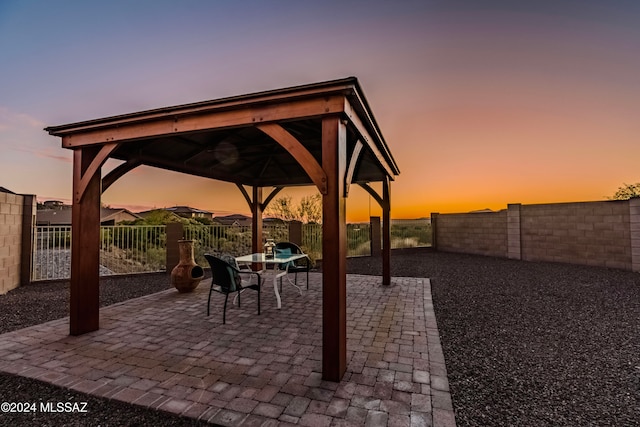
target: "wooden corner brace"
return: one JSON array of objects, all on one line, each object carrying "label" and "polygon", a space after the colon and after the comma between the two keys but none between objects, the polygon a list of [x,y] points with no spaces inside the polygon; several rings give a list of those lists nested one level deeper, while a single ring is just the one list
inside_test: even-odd
[{"label": "wooden corner brace", "polygon": [[256,125],[257,128],[269,136],[289,152],[296,160],[305,171],[319,190],[321,194],[326,195],[328,191],[327,186],[327,176],[322,168],[308,150],[290,133],[278,124],[270,123]]},{"label": "wooden corner brace", "polygon": [[82,173],[82,164],[83,148],[81,148],[74,150],[74,175],[73,179],[74,183],[74,192],[73,197],[74,203],[80,203],[84,195],[89,183],[96,173],[99,173],[101,167],[106,161],[114,150],[118,147],[119,143],[108,143],[103,145],[99,151],[91,161],[90,166]]}]

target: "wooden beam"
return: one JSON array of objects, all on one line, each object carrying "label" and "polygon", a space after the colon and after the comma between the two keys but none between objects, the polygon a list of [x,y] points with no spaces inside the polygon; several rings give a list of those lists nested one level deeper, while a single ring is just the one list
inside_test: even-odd
[{"label": "wooden beam", "polygon": [[272,124],[262,124],[255,126],[260,130],[269,136],[277,142],[291,154],[305,171],[310,178],[319,190],[321,194],[327,194],[327,177],[325,172],[310,152],[292,135],[280,125],[274,123]]},{"label": "wooden beam", "polygon": [[345,97],[345,108],[344,106],[345,113],[349,120],[355,128],[360,136],[360,140],[364,142],[386,174],[392,178],[399,173],[396,164],[390,164],[388,156],[383,155],[376,143],[376,139],[382,142],[382,138],[378,135],[375,139],[370,134],[366,127],[347,99]]},{"label": "wooden beam", "polygon": [[113,183],[123,176],[128,172],[134,169],[142,164],[139,159],[131,159],[126,162],[122,164],[115,168],[106,175],[102,180],[102,193],[108,189]]},{"label": "wooden beam", "polygon": [[238,187],[245,199],[248,204],[250,210],[252,211],[253,207],[253,203],[248,193],[242,184],[240,184],[236,183],[237,188]]},{"label": "wooden beam", "polygon": [[338,117],[325,117],[322,121],[322,165],[327,177],[327,190],[323,195],[322,249],[323,281],[323,320],[322,379],[330,381],[340,381],[346,370],[346,209],[346,200],[344,196],[344,187],[346,171],[346,127]]},{"label": "wooden beam", "polygon": [[390,237],[390,180],[388,176],[382,181],[383,201],[382,207],[383,219],[382,229],[383,239],[382,257],[383,269],[383,286],[390,286],[391,282],[390,255],[391,238]]},{"label": "wooden beam", "polygon": [[363,146],[362,142],[359,140],[357,141],[350,159],[345,179],[345,197],[347,197],[353,179],[354,171],[355,173],[355,168],[359,159]]},{"label": "wooden beam", "polygon": [[344,106],[343,96],[339,95],[325,97],[293,100],[279,103],[248,106],[225,110],[214,109],[209,111],[187,112],[176,112],[172,114],[156,115],[152,118],[138,117],[127,120],[116,120],[93,126],[65,131],[50,130],[51,135],[62,136],[62,148],[70,148],[114,142],[124,141],[206,130],[230,128],[295,119],[302,119],[322,116],[328,114],[342,113]]},{"label": "wooden beam", "polygon": [[[262,216],[262,187],[253,186],[252,189],[253,197],[252,210],[252,253],[259,253],[263,251],[262,242],[263,221]],[[263,268],[261,267],[263,266],[255,265],[251,267],[255,270]]]},{"label": "wooden beam", "polygon": [[[118,147],[117,143],[108,143],[99,148],[99,152],[92,159],[86,170],[74,169],[74,173],[82,173],[82,176],[78,177],[78,186],[74,185],[74,203],[79,203],[81,200],[89,184],[89,183],[100,170],[101,166],[105,163],[111,153]],[[74,174],[74,183],[77,177]]]},{"label": "wooden beam", "polygon": [[262,204],[262,210],[264,211],[269,204],[272,200],[279,192],[285,188],[286,187],[280,186],[276,186],[266,198]]},{"label": "wooden beam", "polygon": [[370,194],[382,208],[382,251],[383,273],[383,286],[389,286],[391,282],[390,265],[390,248],[391,244],[390,233],[390,209],[391,205],[390,200],[390,178],[386,176],[382,183],[382,197],[372,188],[367,183],[360,183],[358,184]]},{"label": "wooden beam", "polygon": [[371,195],[381,207],[383,206],[384,202],[383,198],[372,188],[366,183],[359,183],[357,184],[361,187]]},{"label": "wooden beam", "polygon": [[89,147],[74,150],[73,172],[73,188],[74,194],[82,194],[79,198],[74,197],[72,208],[72,239],[70,293],[70,335],[78,335],[97,330],[99,326],[99,252],[100,230],[100,167],[95,165],[101,164],[105,153],[100,147]]}]

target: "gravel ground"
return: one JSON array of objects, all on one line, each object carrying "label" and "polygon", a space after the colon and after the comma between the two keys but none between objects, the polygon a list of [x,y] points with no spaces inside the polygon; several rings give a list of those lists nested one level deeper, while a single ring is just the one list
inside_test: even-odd
[{"label": "gravel ground", "polygon": [[[558,264],[525,262],[486,257],[432,252],[426,248],[392,251],[392,276],[431,277],[435,309],[447,364],[449,379],[458,426],[640,426],[640,275],[618,270]],[[89,414],[53,414],[31,417],[20,414],[1,414],[0,425],[79,426],[91,425],[112,426],[138,425],[175,426],[204,425],[194,421],[68,390],[37,381],[0,373],[0,391],[3,401],[30,402],[37,400],[47,402],[88,402]],[[0,332],[6,332],[68,315],[68,283],[56,282],[24,286],[0,297]],[[164,273],[132,277],[104,278],[101,284],[101,304],[106,305],[169,288]],[[381,275],[381,258],[360,257],[347,260],[348,273]]]},{"label": "gravel ground", "polygon": [[[640,274],[620,270],[550,263],[527,262],[479,256],[430,252],[426,250],[403,250],[392,254],[392,276],[431,277],[434,306],[448,370],[448,376],[458,426],[640,426]],[[348,272],[364,274],[381,274],[381,259],[362,258],[348,260]]]}]

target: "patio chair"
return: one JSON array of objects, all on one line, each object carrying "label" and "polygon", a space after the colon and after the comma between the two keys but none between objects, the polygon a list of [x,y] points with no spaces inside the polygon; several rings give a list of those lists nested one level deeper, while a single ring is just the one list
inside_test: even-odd
[{"label": "patio chair", "polygon": [[[241,271],[233,265],[221,259],[210,254],[205,254],[204,256],[211,268],[212,277],[207,306],[207,316],[210,316],[210,303],[212,292],[215,291],[225,295],[225,300],[223,312],[223,324],[226,324],[226,311],[229,294],[237,291],[238,306],[240,307],[241,301],[240,296],[242,291],[246,289],[251,289],[257,291],[258,305],[258,315],[260,315],[260,299],[261,277],[257,272],[249,271]],[[257,284],[251,284],[251,276],[247,282],[242,282],[241,274],[255,275],[257,278]],[[235,264],[235,258],[232,257],[234,262]]]},{"label": "patio chair", "polygon": [[[306,272],[307,291],[309,288],[309,281],[310,259],[306,257],[288,263],[288,272],[294,273],[294,283],[297,287],[297,274],[300,272]],[[275,247],[276,253],[280,255],[305,254],[297,244],[290,242],[278,242]],[[284,270],[287,266],[286,264],[279,264],[277,268]],[[280,288],[282,288],[282,278],[280,278]]]}]

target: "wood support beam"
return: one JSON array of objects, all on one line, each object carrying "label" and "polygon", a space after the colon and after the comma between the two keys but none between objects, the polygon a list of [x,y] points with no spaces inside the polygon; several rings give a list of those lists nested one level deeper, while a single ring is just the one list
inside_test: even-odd
[{"label": "wood support beam", "polygon": [[378,204],[382,207],[384,203],[383,198],[371,187],[366,183],[359,183],[358,185],[361,187],[375,199]]},{"label": "wood support beam", "polygon": [[100,166],[106,158],[105,149],[97,147],[88,147],[74,150],[73,172],[73,187],[74,201],[72,207],[72,244],[70,290],[70,335],[79,335],[99,329],[99,258],[101,178],[100,173]]},{"label": "wood support beam", "polygon": [[[80,202],[88,186],[90,181],[94,179],[95,175],[100,176],[100,168],[106,161],[111,153],[119,146],[116,142],[103,145],[92,159],[90,164],[86,168],[82,170],[74,168],[74,192],[73,196],[74,204]],[[76,178],[76,173],[81,174]],[[75,184],[77,179],[77,185]]]},{"label": "wood support beam", "polygon": [[[262,233],[263,229],[262,208],[262,187],[257,187],[252,187],[253,201],[251,208],[252,216],[252,253],[257,253],[262,252]],[[262,268],[257,266],[256,266],[254,267]]]},{"label": "wood support beam", "polygon": [[349,101],[345,98],[345,105],[344,110],[346,115],[359,134],[360,138],[372,153],[377,160],[382,169],[387,173],[385,174],[392,177],[398,174],[397,168],[394,164],[390,164],[389,155],[384,155],[374,141],[383,139],[379,134],[375,140],[370,134],[360,117],[354,110]]},{"label": "wood support beam", "polygon": [[239,184],[236,183],[236,185],[241,192],[245,199],[248,204],[250,210],[253,212],[253,202],[251,198],[251,197],[246,190],[243,185]]},{"label": "wood support beam", "polygon": [[382,225],[383,243],[382,252],[383,274],[383,286],[390,286],[391,282],[390,255],[391,238],[390,233],[390,178],[386,176],[382,183],[383,200],[382,207],[382,217],[383,222]]},{"label": "wood support beam", "polygon": [[296,160],[305,171],[319,190],[321,194],[327,194],[327,177],[325,172],[310,152],[292,135],[288,131],[278,124],[261,124],[256,126],[260,130],[269,136],[289,152]]},{"label": "wood support beam", "polygon": [[[262,201],[263,197],[263,187],[252,186],[252,195],[250,196],[244,186],[239,184],[236,184],[247,202],[251,211],[252,217],[252,245],[251,243],[252,253],[257,253],[262,252],[262,241],[263,221],[262,214],[264,205]],[[263,267],[259,264],[252,264],[252,270],[258,270]],[[279,191],[283,188],[281,188],[276,191]]]},{"label": "wood support beam", "polygon": [[102,180],[102,192],[106,191],[113,183],[130,171],[143,164],[139,159],[131,159],[115,168],[106,175]]},{"label": "wood support beam", "polygon": [[349,162],[345,179],[345,197],[347,197],[353,178],[355,171],[363,146],[362,141],[358,140],[355,146]]},{"label": "wood support beam", "polygon": [[390,198],[390,177],[385,177],[382,182],[382,197],[371,187],[365,183],[360,183],[358,184],[373,197],[382,209],[382,251],[383,273],[383,285],[389,286],[391,282],[390,263],[390,248],[391,244],[390,231],[390,209],[391,205]]},{"label": "wood support beam", "polygon": [[271,191],[271,193],[267,196],[262,204],[262,211],[264,212],[269,204],[277,194],[285,188],[286,187],[278,186]]},{"label": "wood support beam", "polygon": [[120,120],[114,120],[105,125],[95,124],[82,125],[66,130],[48,129],[50,133],[62,137],[62,148],[71,148],[152,137],[175,135],[182,133],[213,129],[231,128],[285,120],[318,117],[327,114],[342,113],[344,106],[343,95],[332,95],[319,98],[291,100],[273,104],[228,107],[219,106],[166,113],[151,114],[143,121],[135,117],[124,117]]},{"label": "wood support beam", "polygon": [[322,252],[323,268],[323,336],[322,379],[339,382],[346,370],[346,205],[344,186],[346,171],[346,128],[339,117],[323,117],[322,126],[322,165],[327,177],[327,192],[323,194]]}]

